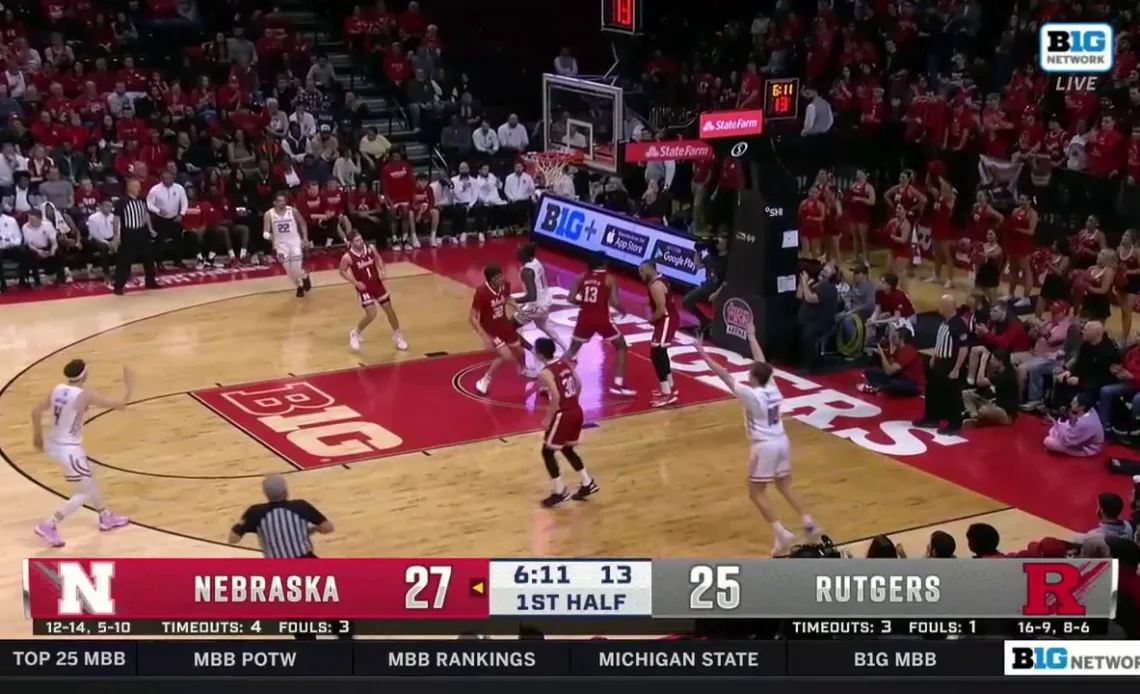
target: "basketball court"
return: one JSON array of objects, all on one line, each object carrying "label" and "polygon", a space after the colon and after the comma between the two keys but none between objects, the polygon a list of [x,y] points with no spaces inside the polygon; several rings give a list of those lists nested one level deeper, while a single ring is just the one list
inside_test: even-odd
[{"label": "basketball court", "polygon": [[[472,386],[489,357],[467,325],[471,296],[485,263],[500,262],[517,284],[512,241],[477,248],[432,250],[389,265],[390,285],[411,350],[397,353],[382,322],[367,334],[361,354],[348,350],[347,334],[360,312],[353,291],[331,270],[315,273],[315,291],[298,301],[283,277],[263,277],[138,292],[6,305],[0,361],[4,384],[0,397],[0,528],[5,538],[0,585],[0,637],[27,637],[31,629],[20,613],[21,559],[72,556],[242,556],[256,549],[250,540],[237,548],[223,544],[230,526],[246,506],[260,499],[259,477],[270,472],[285,473],[294,495],[309,499],[328,514],[338,531],[319,542],[322,556],[562,556],[753,557],[768,553],[771,533],[744,496],[746,449],[738,406],[685,344],[671,350],[682,403],[665,411],[647,408],[654,379],[648,356],[648,326],[641,317],[626,317],[620,327],[632,346],[627,379],[642,394],[626,399],[605,393],[608,352],[596,341],[581,351],[588,427],[580,451],[603,490],[596,498],[546,511],[537,506],[548,485],[539,457],[541,408],[525,398],[522,378],[502,371],[484,398]],[[859,400],[852,386],[780,371],[797,483],[820,522],[837,542],[855,543],[879,533],[890,533],[919,555],[933,526],[961,535],[968,523],[983,519],[999,527],[1011,548],[1042,534],[1069,532],[1001,501],[1002,451],[1020,450],[1004,431],[967,448],[966,440],[909,431],[894,404]],[[100,534],[92,511],[81,511],[61,526],[68,546],[49,550],[31,530],[57,507],[68,490],[54,463],[32,449],[29,410],[60,378],[61,367],[73,357],[89,361],[92,388],[115,394],[123,364],[136,369],[138,387],[128,410],[91,416],[84,437],[110,507],[133,518],[134,526]],[[575,315],[564,294],[580,265],[543,252],[551,282],[560,286],[553,322],[567,337]],[[626,305],[641,313],[644,293],[631,282],[622,285]],[[747,368],[745,360],[723,352],[717,357],[736,372]]]}]

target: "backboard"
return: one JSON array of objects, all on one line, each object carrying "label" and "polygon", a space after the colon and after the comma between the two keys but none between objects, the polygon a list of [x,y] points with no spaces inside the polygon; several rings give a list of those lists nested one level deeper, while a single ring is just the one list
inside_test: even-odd
[{"label": "backboard", "polygon": [[543,120],[541,129],[542,145],[545,150],[572,149],[581,152],[586,166],[595,171],[605,173],[617,173],[618,142],[625,139],[624,132],[627,128],[624,119],[625,110],[623,90],[604,81],[550,74],[543,74],[542,110]]}]

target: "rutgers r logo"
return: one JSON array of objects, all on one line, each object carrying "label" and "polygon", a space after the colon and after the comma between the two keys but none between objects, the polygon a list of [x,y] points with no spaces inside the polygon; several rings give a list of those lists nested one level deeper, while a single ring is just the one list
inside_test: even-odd
[{"label": "rutgers r logo", "polygon": [[338,403],[334,398],[306,381],[297,381],[258,387],[254,390],[235,390],[222,393],[223,397],[240,410],[302,451],[317,458],[330,459],[359,456],[396,447],[402,444],[402,439],[379,424],[364,420],[362,415],[354,409]]},{"label": "rutgers r logo", "polygon": [[1022,612],[1028,616],[1086,616],[1087,608],[1078,597],[1078,593],[1083,593],[1096,578],[1096,567],[1083,574],[1079,566],[1067,563],[1027,562],[1022,566],[1026,577],[1026,600]]}]

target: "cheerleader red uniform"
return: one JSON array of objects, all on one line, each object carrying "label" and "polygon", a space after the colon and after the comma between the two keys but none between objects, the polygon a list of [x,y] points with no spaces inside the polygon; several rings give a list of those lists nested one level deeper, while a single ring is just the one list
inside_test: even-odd
[{"label": "cheerleader red uniform", "polygon": [[836,236],[839,232],[839,225],[838,212],[839,208],[837,195],[832,188],[828,187],[821,192],[820,199],[824,208],[824,219],[822,227],[822,233],[824,237]]},{"label": "cheerleader red uniform", "polygon": [[951,241],[956,240],[957,234],[952,225],[953,204],[941,197],[934,202],[931,218],[931,233],[933,241]]},{"label": "cheerleader red uniform", "polygon": [[907,238],[901,242],[898,238],[902,233],[902,228],[905,220],[894,217],[887,222],[884,229],[890,247],[890,251],[892,259],[905,259],[909,260],[914,256],[909,237],[910,233],[909,229],[906,234]]},{"label": "cheerleader red uniform", "polygon": [[988,231],[995,228],[995,215],[991,207],[988,204],[980,207],[976,204],[973,208],[970,223],[970,229],[969,234],[971,239],[984,242],[986,238]]},{"label": "cheerleader red uniform", "polygon": [[913,222],[922,211],[919,207],[920,200],[922,199],[920,191],[913,185],[908,185],[897,190],[895,201],[895,205],[901,205],[907,210],[908,218]]},{"label": "cheerleader red uniform", "polygon": [[798,213],[799,233],[803,238],[815,240],[823,237],[826,212],[823,203],[819,200],[809,198],[800,203]]},{"label": "cheerleader red uniform", "polygon": [[1128,274],[1140,270],[1140,250],[1134,247],[1127,257],[1117,251],[1120,263],[1115,279],[1115,284],[1118,292],[1133,295],[1140,295],[1140,274]]},{"label": "cheerleader red uniform", "polygon": [[1032,254],[1034,246],[1033,236],[1026,233],[1030,229],[1031,216],[1029,211],[1019,208],[1011,214],[1008,223],[1008,228],[1006,232],[1003,247],[1007,254],[1013,258],[1027,257]]},{"label": "cheerleader red uniform", "polygon": [[871,218],[871,205],[867,202],[871,193],[871,187],[869,183],[854,182],[849,188],[844,197],[844,214],[849,224],[856,224],[869,225]]},{"label": "cheerleader red uniform", "polygon": [[1095,264],[1098,255],[1101,249],[1097,231],[1084,228],[1079,231],[1072,240],[1073,259],[1075,268],[1080,269],[1085,269]]}]

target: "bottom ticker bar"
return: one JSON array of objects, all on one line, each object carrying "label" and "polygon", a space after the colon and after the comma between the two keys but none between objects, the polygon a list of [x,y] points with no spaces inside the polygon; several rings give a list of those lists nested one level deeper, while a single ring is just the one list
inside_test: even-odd
[{"label": "bottom ticker bar", "polygon": [[1001,641],[951,641],[893,640],[871,641],[649,641],[480,641],[210,641],[62,641],[0,642],[0,676],[50,676],[81,677],[120,676],[435,676],[669,676],[763,677],[768,676],[994,676],[1003,674],[1003,646]]}]

